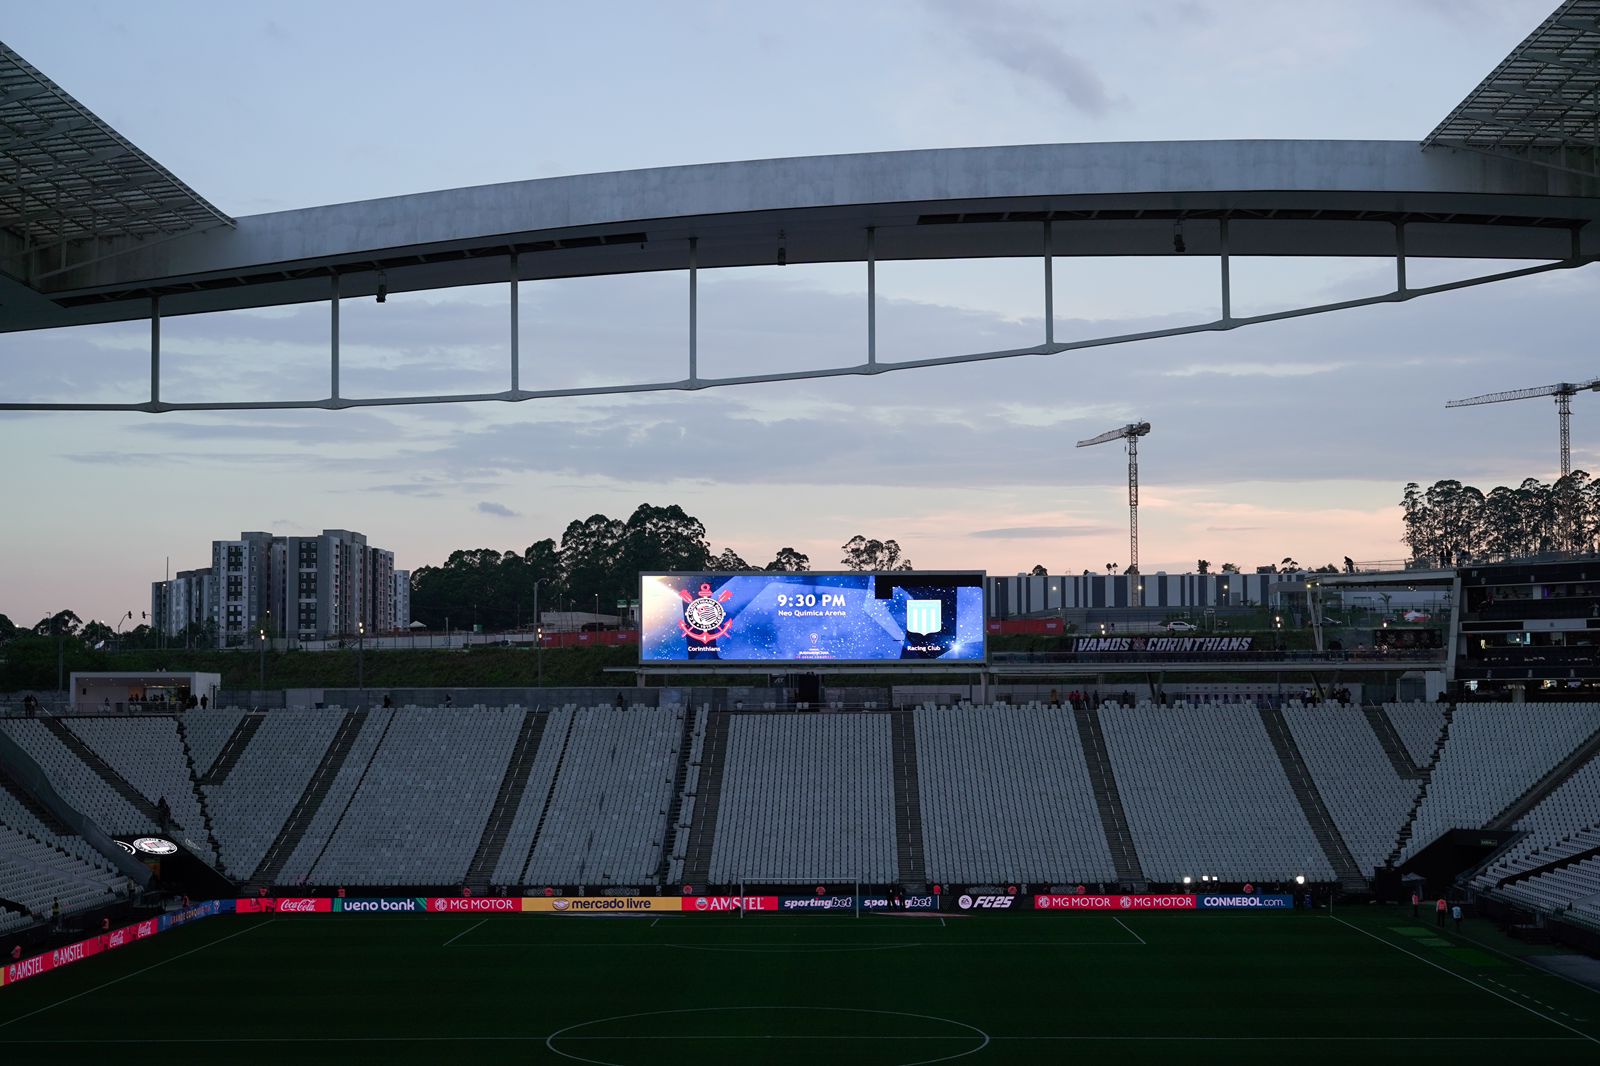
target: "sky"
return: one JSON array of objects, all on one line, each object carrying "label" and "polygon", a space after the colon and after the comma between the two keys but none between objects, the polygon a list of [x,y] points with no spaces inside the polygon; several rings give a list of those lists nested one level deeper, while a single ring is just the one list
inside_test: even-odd
[{"label": "sky", "polygon": [[[355,528],[412,570],[463,548],[521,549],[594,512],[623,518],[642,502],[679,504],[705,522],[714,552],[729,546],[758,566],[789,545],[830,569],[852,535],[897,540],[915,567],[1070,572],[1127,564],[1126,462],[1118,443],[1077,451],[1073,442],[1136,419],[1155,427],[1141,443],[1141,558],[1146,573],[1212,564],[1400,559],[1400,489],[1452,476],[1484,488],[1556,473],[1556,418],[1549,400],[1444,411],[1447,398],[1595,376],[1597,266],[1425,298],[1215,334],[888,376],[523,404],[236,414],[0,414],[7,518],[0,560],[0,612],[25,625],[63,607],[106,620],[148,609],[150,581],[209,562],[209,541],[256,529],[285,534]],[[222,210],[236,216],[500,181],[739,159],[1019,143],[1255,138],[1420,139],[1553,7],[1553,0],[1254,0],[1102,3],[947,0],[558,4],[424,3],[235,5],[162,3],[26,5],[9,10],[0,38]],[[685,338],[682,274],[523,283],[523,387],[681,376]],[[858,362],[866,324],[863,267],[801,265],[701,272],[700,372],[711,375]],[[505,387],[505,288],[493,286],[347,301],[342,310],[343,393],[467,391]],[[879,359],[887,360],[1034,344],[1042,333],[1038,262],[880,263]],[[326,307],[315,305],[164,320],[163,400],[303,396],[326,392]],[[1057,261],[1057,338],[1139,330],[1215,317],[1214,259]],[[136,399],[147,385],[148,326],[134,323],[0,336],[0,393],[17,400]],[[1387,261],[1234,260],[1236,315],[1383,291],[1393,278]],[[1573,467],[1600,470],[1600,405],[1574,403]],[[1413,261],[1413,286],[1497,266]]]}]

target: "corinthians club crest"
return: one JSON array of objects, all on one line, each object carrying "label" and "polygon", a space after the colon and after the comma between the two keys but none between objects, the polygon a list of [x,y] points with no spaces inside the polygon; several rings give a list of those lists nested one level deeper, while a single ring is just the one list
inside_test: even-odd
[{"label": "corinthians club crest", "polygon": [[685,602],[679,626],[685,636],[707,646],[726,634],[732,628],[723,605],[732,597],[732,593],[725,589],[714,596],[709,583],[702,583],[699,588],[699,596],[694,596],[687,590],[680,590],[680,595]]}]

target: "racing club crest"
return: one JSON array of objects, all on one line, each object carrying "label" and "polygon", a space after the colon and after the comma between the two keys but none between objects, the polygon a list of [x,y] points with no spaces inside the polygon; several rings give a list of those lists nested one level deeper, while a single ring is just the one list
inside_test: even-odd
[{"label": "racing club crest", "polygon": [[699,596],[694,596],[687,590],[680,590],[680,595],[685,602],[679,624],[682,634],[706,646],[727,634],[732,624],[723,605],[732,597],[732,592],[725,589],[714,596],[709,583],[702,583],[699,588]]}]

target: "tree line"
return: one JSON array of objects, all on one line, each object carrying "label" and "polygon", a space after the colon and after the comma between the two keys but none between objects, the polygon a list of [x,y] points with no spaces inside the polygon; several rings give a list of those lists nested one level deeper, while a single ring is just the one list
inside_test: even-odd
[{"label": "tree line", "polygon": [[1549,553],[1588,553],[1600,549],[1600,485],[1579,469],[1548,484],[1529,477],[1515,487],[1497,486],[1487,493],[1456,480],[1441,480],[1424,489],[1414,482],[1405,485],[1400,505],[1403,510],[1403,539],[1413,560],[1443,567],[1496,558],[1514,558]]},{"label": "tree line", "polygon": [[[713,551],[704,524],[678,506],[639,505],[625,520],[598,514],[568,523],[558,542],[550,537],[537,541],[520,551],[479,548],[454,551],[440,566],[425,566],[412,571],[411,616],[432,629],[483,626],[487,631],[533,625],[536,596],[540,611],[565,610],[614,614],[618,601],[631,601],[638,596],[638,573],[671,571],[731,572],[735,571],[810,572],[810,557],[789,546],[778,549],[770,561],[752,564],[730,548]],[[857,535],[841,546],[841,567],[856,571],[912,570],[912,565],[896,541],[871,539]]]}]

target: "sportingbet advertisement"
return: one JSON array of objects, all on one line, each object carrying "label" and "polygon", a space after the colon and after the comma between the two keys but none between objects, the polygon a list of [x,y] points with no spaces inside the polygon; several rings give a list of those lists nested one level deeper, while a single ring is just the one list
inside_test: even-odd
[{"label": "sportingbet advertisement", "polygon": [[897,662],[981,663],[986,660],[983,573],[682,573],[641,575],[641,663],[713,662],[745,664],[868,663]]}]

